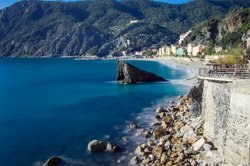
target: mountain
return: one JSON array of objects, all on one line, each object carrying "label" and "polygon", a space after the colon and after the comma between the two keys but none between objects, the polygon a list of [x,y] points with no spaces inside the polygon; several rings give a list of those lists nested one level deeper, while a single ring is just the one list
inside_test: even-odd
[{"label": "mountain", "polygon": [[250,8],[246,8],[248,9],[241,9],[230,13],[225,17],[222,19],[214,19],[203,22],[192,28],[192,32],[193,31],[191,35],[185,39],[184,44],[189,43],[200,44],[204,44],[212,46],[216,45],[221,46],[225,49],[228,48],[236,47],[239,43],[242,43],[242,35],[247,32],[250,28]]},{"label": "mountain", "polygon": [[[125,0],[121,1],[107,0],[90,0],[74,2],[45,1],[31,0],[17,3],[0,11],[0,57],[15,57],[38,56],[78,56],[88,53],[103,56],[112,53],[120,52],[123,50],[141,50],[150,47],[156,47],[160,45],[169,44],[174,42],[178,39],[178,35],[188,30],[195,25],[207,19],[224,17],[228,12],[236,9],[250,7],[250,1],[240,0],[195,0],[191,2],[179,5],[170,4],[146,0]],[[131,22],[133,19],[138,21]]]}]

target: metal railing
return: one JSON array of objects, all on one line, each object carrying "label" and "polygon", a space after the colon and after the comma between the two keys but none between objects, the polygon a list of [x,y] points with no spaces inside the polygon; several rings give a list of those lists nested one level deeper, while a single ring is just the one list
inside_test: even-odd
[{"label": "metal railing", "polygon": [[250,79],[250,72],[249,72],[245,70],[236,70],[235,72],[235,69],[231,69],[215,70],[207,68],[199,68],[199,76],[202,77],[220,78],[227,79],[235,78],[242,79]]}]

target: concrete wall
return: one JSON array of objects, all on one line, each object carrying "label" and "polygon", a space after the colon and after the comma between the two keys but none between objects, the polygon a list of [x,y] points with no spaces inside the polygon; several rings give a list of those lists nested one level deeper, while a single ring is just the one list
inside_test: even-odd
[{"label": "concrete wall", "polygon": [[204,83],[202,99],[202,114],[205,118],[204,129],[204,135],[208,140],[213,142],[218,149],[221,156],[225,161],[230,163],[234,165],[243,164],[250,164],[250,81],[243,80],[239,80],[231,82],[223,82],[217,81],[205,80]]}]

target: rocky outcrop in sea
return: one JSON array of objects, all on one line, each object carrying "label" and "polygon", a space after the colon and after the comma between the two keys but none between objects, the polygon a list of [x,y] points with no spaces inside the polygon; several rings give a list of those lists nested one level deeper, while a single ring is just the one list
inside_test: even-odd
[{"label": "rocky outcrop in sea", "polygon": [[130,64],[120,60],[118,60],[117,65],[117,81],[121,81],[122,83],[129,84],[134,84],[140,82],[151,82],[162,81],[166,81],[164,78],[150,72],[145,71],[138,68]]}]

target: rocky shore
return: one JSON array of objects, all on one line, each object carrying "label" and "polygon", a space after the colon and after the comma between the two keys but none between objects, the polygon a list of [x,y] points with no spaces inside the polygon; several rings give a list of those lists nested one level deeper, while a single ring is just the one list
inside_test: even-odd
[{"label": "rocky shore", "polygon": [[177,103],[172,102],[168,108],[159,107],[156,111],[155,121],[153,125],[156,126],[155,129],[148,131],[144,130],[140,135],[146,138],[146,142],[142,142],[135,150],[131,158],[130,163],[131,165],[150,166],[158,166],[167,165],[165,166],[180,165],[192,166],[201,165],[216,165],[222,163],[222,160],[218,157],[216,149],[212,143],[207,141],[203,136],[203,126],[204,120],[200,117],[195,117],[190,110],[192,106],[192,99],[188,96],[180,96]]}]

